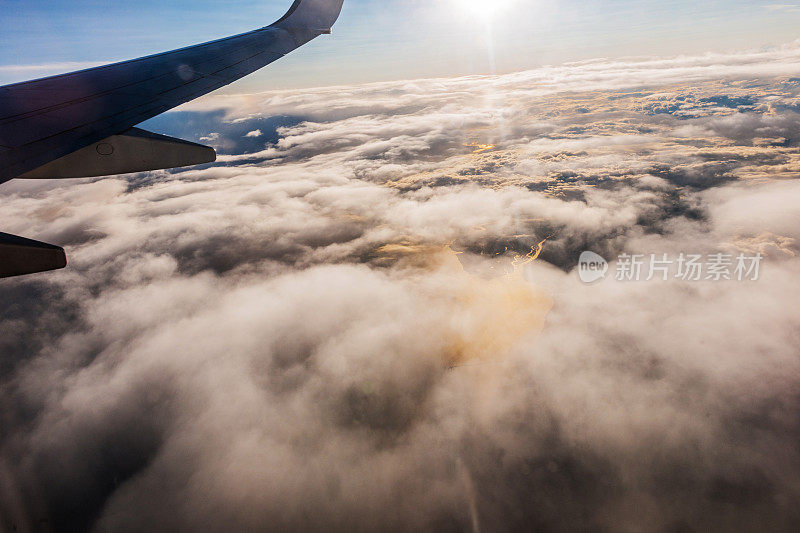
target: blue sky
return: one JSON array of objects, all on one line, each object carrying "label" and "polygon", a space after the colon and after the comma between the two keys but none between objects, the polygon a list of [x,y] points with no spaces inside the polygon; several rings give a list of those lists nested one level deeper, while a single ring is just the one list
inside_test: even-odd
[{"label": "blue sky", "polygon": [[[701,3],[687,0],[511,0],[492,17],[491,26],[467,6],[476,0],[347,0],[333,38],[324,37],[273,66],[227,89],[231,92],[256,89],[285,88],[521,70],[543,65],[601,57],[692,54],[780,45],[800,38],[800,5],[762,3],[739,0],[714,0]],[[0,84],[71,70],[61,63],[87,64],[127,59],[241,32],[270,23],[284,12],[291,0],[182,0],[167,2],[151,0],[106,1],[94,0],[0,0]],[[51,65],[47,68],[28,68],[33,65]]]}]

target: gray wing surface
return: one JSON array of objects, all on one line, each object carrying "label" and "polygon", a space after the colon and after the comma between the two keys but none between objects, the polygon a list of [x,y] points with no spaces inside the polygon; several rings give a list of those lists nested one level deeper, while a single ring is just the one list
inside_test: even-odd
[{"label": "gray wing surface", "polygon": [[110,137],[124,134],[137,124],[231,83],[271,63],[322,34],[329,33],[341,11],[343,0],[295,0],[288,12],[272,25],[248,33],[156,55],[43,79],[0,87],[0,183],[18,177]]}]

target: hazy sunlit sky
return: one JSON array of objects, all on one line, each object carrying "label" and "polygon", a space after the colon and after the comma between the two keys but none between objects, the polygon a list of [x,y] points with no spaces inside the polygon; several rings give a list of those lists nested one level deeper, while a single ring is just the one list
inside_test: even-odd
[{"label": "hazy sunlit sky", "polygon": [[[689,0],[491,0],[347,0],[333,38],[323,37],[269,68],[225,90],[232,92],[257,89],[284,88],[510,71],[592,58],[643,55],[663,56],[777,46],[800,38],[800,6],[743,0],[716,0],[701,2]],[[167,2],[152,0],[105,1],[97,0],[0,0],[0,83],[9,83],[54,74],[102,62],[128,59],[246,31],[271,23],[289,7],[291,0],[180,0]],[[478,6],[499,6],[489,18]],[[494,49],[495,64],[489,60],[489,41]]]}]

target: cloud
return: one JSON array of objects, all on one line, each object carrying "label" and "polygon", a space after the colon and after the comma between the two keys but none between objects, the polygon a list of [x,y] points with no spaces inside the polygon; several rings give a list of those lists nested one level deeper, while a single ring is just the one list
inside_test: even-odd
[{"label": "cloud", "polygon": [[[72,263],[66,271],[7,281],[0,286],[4,307],[0,314],[0,528],[24,530],[471,530],[554,530],[795,529],[798,524],[798,362],[800,217],[798,173],[796,46],[771,51],[687,58],[589,62],[503,76],[413,81],[206,99],[179,114],[165,115],[155,129],[175,135],[191,120],[193,136],[226,148],[217,165],[99,180],[5,183],[2,230],[66,245]],[[581,284],[574,270],[580,253],[588,248],[611,259],[619,254],[764,253],[762,278],[757,282],[661,282]]]},{"label": "cloud", "polygon": [[770,4],[763,7],[769,11],[778,12],[788,12],[792,13],[796,12],[800,12],[800,6],[793,4]]}]

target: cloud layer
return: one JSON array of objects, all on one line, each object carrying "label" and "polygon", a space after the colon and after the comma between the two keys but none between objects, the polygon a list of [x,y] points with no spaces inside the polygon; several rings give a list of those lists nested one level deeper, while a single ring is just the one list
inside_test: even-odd
[{"label": "cloud layer", "polygon": [[[3,230],[65,245],[72,262],[66,271],[1,284],[0,346],[0,528],[24,530],[485,530],[795,530],[800,522],[800,431],[799,284],[800,110],[800,50],[792,46],[766,52],[625,62],[595,61],[497,77],[427,80],[207,99],[158,123],[167,134],[190,130],[222,150],[219,164],[200,169],[86,181],[14,182],[4,185]],[[660,282],[581,284],[575,271],[579,253],[589,248],[611,259],[621,253],[764,253],[762,278],[753,282]]]}]

